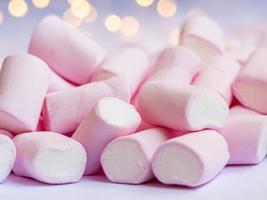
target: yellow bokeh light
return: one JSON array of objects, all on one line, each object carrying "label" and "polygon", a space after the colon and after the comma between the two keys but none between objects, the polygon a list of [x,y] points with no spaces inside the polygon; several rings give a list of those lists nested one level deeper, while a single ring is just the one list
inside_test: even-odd
[{"label": "yellow bokeh light", "polygon": [[170,45],[175,46],[177,46],[179,44],[180,34],[180,29],[178,28],[173,29],[170,33],[169,38]]},{"label": "yellow bokeh light", "polygon": [[177,6],[174,0],[160,0],[157,5],[157,10],[159,14],[163,17],[167,17],[166,18],[173,16],[176,12],[177,10]]},{"label": "yellow bokeh light", "polygon": [[78,18],[82,19],[89,15],[90,13],[90,4],[85,0],[73,0],[71,4],[71,5],[70,9],[73,15]]},{"label": "yellow bokeh light", "polygon": [[0,24],[3,22],[4,16],[1,10],[0,11]]},{"label": "yellow bokeh light", "polygon": [[33,5],[37,8],[41,9],[47,7],[49,5],[50,1],[51,0],[32,0]]},{"label": "yellow bokeh light", "polygon": [[8,5],[8,10],[11,15],[15,17],[20,17],[24,16],[27,12],[28,11],[28,7],[27,3],[23,0],[11,0]]},{"label": "yellow bokeh light", "polygon": [[150,6],[153,2],[155,0],[136,0],[136,3],[141,6],[145,7]]},{"label": "yellow bokeh light", "polygon": [[82,21],[81,19],[74,16],[73,15],[72,13],[69,9],[65,11],[63,15],[63,18],[64,22],[75,28],[79,27],[81,25]]},{"label": "yellow bokeh light", "polygon": [[97,19],[98,15],[96,8],[92,5],[91,4],[90,9],[91,7],[89,15],[84,18],[84,22],[91,23],[95,21]]},{"label": "yellow bokeh light", "polygon": [[120,30],[122,23],[120,17],[116,15],[109,15],[105,20],[105,25],[108,31],[115,32],[119,30]]},{"label": "yellow bokeh light", "polygon": [[132,16],[128,16],[122,19],[121,31],[123,35],[128,36],[132,36],[136,34],[139,30],[139,24],[137,20],[133,17]]}]

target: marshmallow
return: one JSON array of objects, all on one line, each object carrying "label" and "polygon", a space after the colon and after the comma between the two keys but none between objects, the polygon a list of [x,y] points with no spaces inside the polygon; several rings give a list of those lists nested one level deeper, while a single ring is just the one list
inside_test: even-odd
[{"label": "marshmallow", "polygon": [[235,96],[243,106],[244,106],[267,115],[267,95],[266,97],[267,89],[267,70],[266,66],[267,58],[267,48],[258,48],[253,54],[247,63],[242,69],[235,81],[233,85],[233,91]]},{"label": "marshmallow", "polygon": [[18,135],[13,139],[17,149],[17,158],[13,170],[16,175],[21,176],[29,177],[45,183],[56,184],[71,183],[79,181],[83,174],[85,168],[86,162],[86,152],[82,145],[76,141],[70,138],[63,135],[52,132],[31,132]]},{"label": "marshmallow", "polygon": [[0,135],[0,183],[4,181],[10,173],[13,167],[14,161],[15,163],[16,154],[16,150],[15,146],[13,142],[8,136],[4,135],[3,134],[3,130],[1,130]]},{"label": "marshmallow", "polygon": [[39,57],[45,61],[54,71],[63,77],[67,80],[75,84],[84,84],[89,82],[92,74],[96,67],[101,63],[103,59],[105,54],[103,50],[95,40],[88,35],[78,30],[74,29],[68,25],[64,23],[61,19],[55,16],[48,16],[41,21],[35,29],[32,36],[30,43],[29,50],[30,53]]},{"label": "marshmallow", "polygon": [[224,167],[226,165],[229,158],[229,155],[227,143],[221,135],[215,131],[211,130],[205,130],[203,131],[197,132],[174,138],[168,141],[159,147],[154,156],[152,160],[152,167],[154,174],[159,181],[166,184],[184,185],[185,186],[195,187],[203,184],[209,181],[215,177]]},{"label": "marshmallow", "polygon": [[230,116],[226,122],[221,132],[221,133],[227,142],[229,146],[230,158],[228,164],[256,164],[260,162],[265,156],[267,151],[267,122],[266,117],[259,115],[238,115],[234,116]]},{"label": "marshmallow", "polygon": [[217,57],[212,58],[208,65],[204,68],[196,78],[193,83],[193,85],[196,85],[205,87],[213,90],[221,94],[229,105],[232,101],[232,84],[238,73],[240,69],[241,65],[229,57],[225,56],[219,56]]},{"label": "marshmallow", "polygon": [[107,145],[103,152],[101,156],[101,164],[104,171],[108,179],[112,182],[122,183],[137,184],[143,183],[150,180],[154,177],[152,172],[151,163],[152,158],[157,148],[162,144],[168,139],[168,135],[166,131],[162,129],[156,128],[152,128],[127,136],[117,138]]},{"label": "marshmallow", "polygon": [[183,47],[175,47],[173,48],[168,48],[164,50],[160,53],[156,62],[155,67],[154,65],[155,70],[154,74],[150,77],[148,81],[168,83],[174,85],[172,86],[189,85],[192,81],[193,79],[200,70],[200,59],[197,54],[190,50],[190,49]]},{"label": "marshmallow", "polygon": [[100,161],[100,157],[103,150],[106,145],[111,141],[116,138],[120,136],[127,135],[134,132],[137,128],[141,122],[141,118],[134,106],[127,103],[119,99],[112,97],[105,97],[99,101],[81,123],[77,129],[71,137],[81,143],[85,147],[87,154],[87,162],[86,169],[84,173],[85,175],[89,175],[97,173],[101,169]]},{"label": "marshmallow", "polygon": [[8,138],[13,138],[13,135],[8,131],[1,129],[0,130],[0,135],[4,135],[10,137]]},{"label": "marshmallow", "polygon": [[224,37],[223,32],[220,26],[213,20],[204,14],[198,13],[200,14],[196,14],[188,16],[184,23],[182,27],[180,40],[182,45],[188,47],[198,53],[202,59],[203,63],[207,63],[213,56],[221,55],[224,50]]},{"label": "marshmallow", "polygon": [[259,113],[255,111],[251,110],[239,105],[237,105],[232,107],[231,108],[229,114],[230,116],[241,115],[258,115],[265,116],[263,115],[262,115]]},{"label": "marshmallow", "polygon": [[92,77],[92,81],[96,81],[103,80],[116,76],[123,76],[129,81],[130,87],[131,95],[134,95],[135,93],[147,76],[150,70],[148,59],[148,57],[145,52],[141,49],[136,47],[126,47],[116,52],[104,61],[103,63]]},{"label": "marshmallow", "polygon": [[13,55],[8,57],[4,60],[0,75],[0,127],[11,132],[15,134],[28,131],[32,131],[36,130],[37,125],[39,117],[42,107],[43,101],[47,92],[49,81],[50,74],[47,65],[37,57],[30,55]]},{"label": "marshmallow", "polygon": [[160,84],[153,82],[144,84],[140,91],[137,106],[143,120],[153,125],[162,126],[172,129],[179,130],[186,130],[190,131],[201,130],[205,128],[221,128],[225,122],[229,109],[227,104],[221,95],[208,89],[198,86],[193,86],[173,87],[167,84]]},{"label": "marshmallow", "polygon": [[122,78],[118,77],[113,78],[105,81],[86,84],[75,88],[48,94],[46,97],[43,110],[43,122],[45,129],[59,133],[66,134],[71,132],[75,130],[79,125],[82,121],[86,115],[100,99],[104,97],[111,96],[117,97],[128,102],[130,97],[129,92],[129,85]]},{"label": "marshmallow", "polygon": [[239,62],[241,65],[245,65],[250,57],[253,53],[257,46],[253,45],[246,44],[242,41],[234,37],[231,37],[226,40],[225,53],[225,54]]},{"label": "marshmallow", "polygon": [[72,88],[76,86],[72,84],[62,78],[55,73],[54,71],[50,70],[50,80],[48,89],[48,93],[54,92],[67,89],[71,89]]}]

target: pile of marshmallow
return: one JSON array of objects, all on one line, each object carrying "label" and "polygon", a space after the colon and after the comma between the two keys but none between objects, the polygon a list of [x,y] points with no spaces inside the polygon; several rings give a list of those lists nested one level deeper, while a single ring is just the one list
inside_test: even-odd
[{"label": "pile of marshmallow", "polygon": [[93,175],[103,170],[108,179],[112,182],[132,184],[140,184],[155,178],[165,184],[173,184],[194,187],[204,184],[216,177],[226,165],[247,165],[261,163],[267,152],[267,109],[267,49],[246,45],[237,39],[227,40],[218,24],[204,13],[195,12],[188,15],[181,26],[180,45],[176,47],[166,48],[156,55],[150,56],[138,46],[124,46],[107,57],[101,46],[88,34],[70,27],[54,15],[43,19],[34,30],[29,47],[29,54],[8,56],[3,62],[0,75],[0,183],[4,180],[12,170],[18,176],[28,177],[48,184],[60,184],[78,182],[83,175]]}]

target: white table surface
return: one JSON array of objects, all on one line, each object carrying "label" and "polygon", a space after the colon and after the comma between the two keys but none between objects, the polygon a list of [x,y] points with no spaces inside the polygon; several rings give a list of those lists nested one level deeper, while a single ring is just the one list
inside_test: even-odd
[{"label": "white table surface", "polygon": [[4,183],[0,184],[0,200],[73,200],[90,200],[100,200],[104,199],[115,200],[167,200],[171,199],[180,200],[267,200],[267,158],[261,164],[252,166],[234,166],[225,168],[214,180],[207,184],[197,188],[193,189],[175,186],[166,186],[154,181],[148,183],[143,185],[127,185],[110,183],[104,176],[95,176],[85,177],[79,182],[74,184],[58,185],[46,185],[33,180],[11,175]]}]

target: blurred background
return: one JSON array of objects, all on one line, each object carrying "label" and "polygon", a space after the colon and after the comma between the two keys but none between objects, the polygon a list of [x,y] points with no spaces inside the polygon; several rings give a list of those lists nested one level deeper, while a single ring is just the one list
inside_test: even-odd
[{"label": "blurred background", "polygon": [[58,15],[67,23],[74,27],[90,33],[101,43],[107,51],[111,51],[121,45],[136,43],[140,45],[148,51],[152,53],[164,47],[171,45],[178,45],[179,26],[188,12],[193,9],[201,9],[220,23],[227,35],[237,27],[246,25],[261,26],[267,26],[267,0],[258,0],[254,1],[248,0],[0,0],[0,62],[6,56],[10,54],[23,53],[27,51],[28,43],[33,29],[40,19],[47,15],[52,14]]}]

